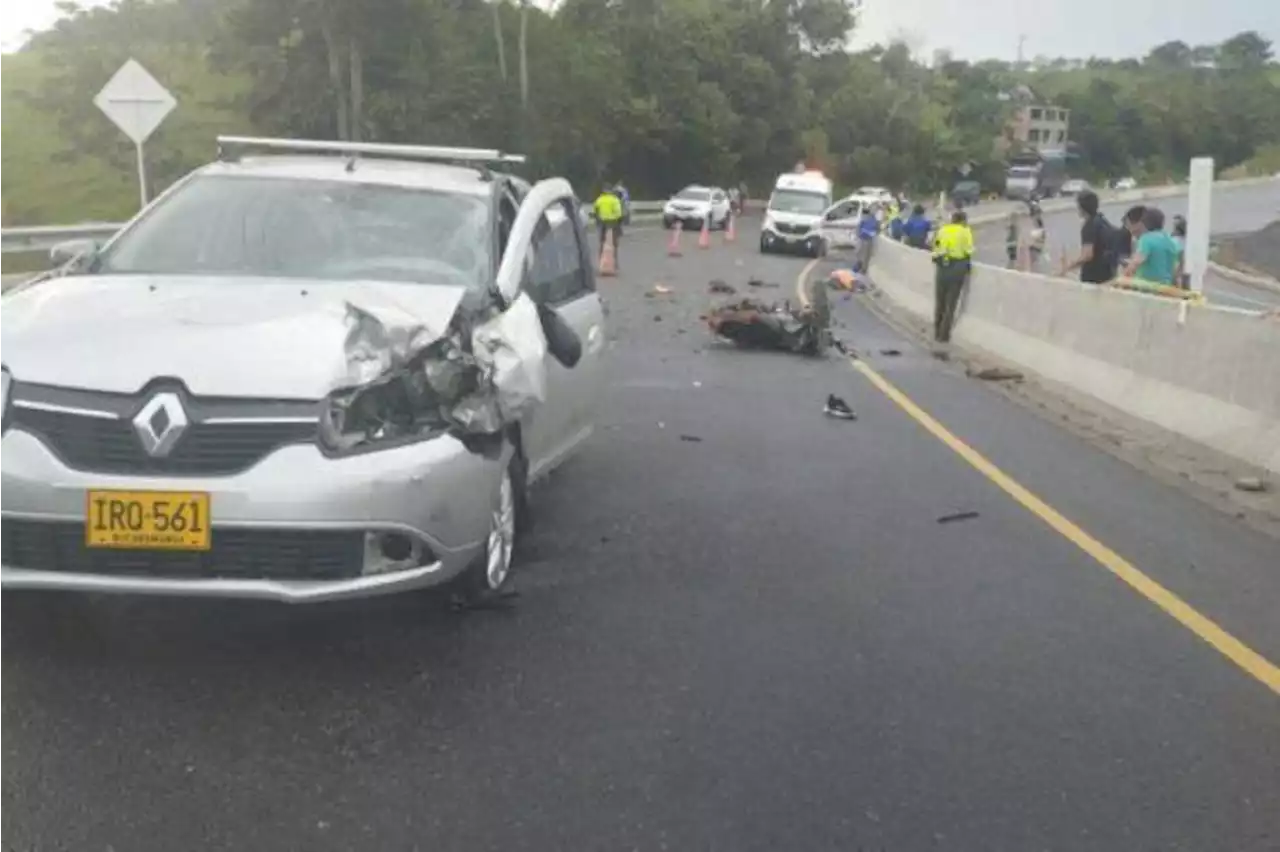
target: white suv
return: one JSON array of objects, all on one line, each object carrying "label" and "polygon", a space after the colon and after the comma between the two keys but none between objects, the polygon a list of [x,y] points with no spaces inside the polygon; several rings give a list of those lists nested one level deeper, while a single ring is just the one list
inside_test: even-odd
[{"label": "white suv", "polygon": [[709,229],[723,228],[727,226],[730,215],[730,203],[726,191],[719,187],[712,187],[701,185],[690,185],[679,192],[666,202],[663,209],[663,223],[665,228],[671,228],[678,220],[686,228],[700,229],[706,222]]}]

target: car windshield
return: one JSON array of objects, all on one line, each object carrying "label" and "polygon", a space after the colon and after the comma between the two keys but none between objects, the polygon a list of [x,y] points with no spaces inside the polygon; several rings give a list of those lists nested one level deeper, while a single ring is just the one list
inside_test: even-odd
[{"label": "car windshield", "polygon": [[678,200],[701,201],[707,201],[710,197],[710,191],[703,188],[684,188],[674,197]]},{"label": "car windshield", "polygon": [[1025,178],[1034,176],[1035,172],[1034,168],[1024,166],[1022,167],[1014,167],[1009,170],[1008,175],[1015,178]]},{"label": "car windshield", "polygon": [[165,199],[107,249],[94,270],[100,273],[303,278],[315,280],[366,280],[482,286],[490,273],[487,201],[477,197],[375,184],[287,178],[207,175],[193,178]]},{"label": "car windshield", "polygon": [[775,190],[769,202],[769,209],[778,212],[814,215],[822,214],[828,206],[828,199],[823,195],[817,193],[797,190]]}]

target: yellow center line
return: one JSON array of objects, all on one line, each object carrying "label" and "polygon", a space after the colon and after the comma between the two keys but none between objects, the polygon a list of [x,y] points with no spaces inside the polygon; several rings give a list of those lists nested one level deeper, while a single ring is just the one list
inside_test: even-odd
[{"label": "yellow center line", "polygon": [[1067,518],[959,438],[866,363],[850,358],[852,367],[936,438],[1009,496],[1137,592],[1274,692],[1280,696],[1280,668],[1236,638]]},{"label": "yellow center line", "polygon": [[804,266],[796,280],[796,292],[799,303],[802,308],[806,308],[810,307],[810,303],[805,291],[805,285],[812,270],[821,262],[822,258],[813,258]]}]

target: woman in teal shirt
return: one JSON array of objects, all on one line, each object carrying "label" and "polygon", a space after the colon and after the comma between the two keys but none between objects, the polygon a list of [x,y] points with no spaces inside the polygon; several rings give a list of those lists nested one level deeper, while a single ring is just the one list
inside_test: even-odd
[{"label": "woman in teal shirt", "polygon": [[1176,241],[1164,231],[1164,213],[1158,209],[1148,207],[1142,219],[1143,231],[1136,243],[1131,257],[1125,269],[1125,276],[1167,286],[1175,286],[1182,261],[1182,250]]}]

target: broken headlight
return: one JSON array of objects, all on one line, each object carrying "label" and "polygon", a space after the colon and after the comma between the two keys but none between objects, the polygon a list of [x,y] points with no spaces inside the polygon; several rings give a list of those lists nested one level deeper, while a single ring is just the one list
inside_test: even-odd
[{"label": "broken headlight", "polygon": [[424,399],[415,393],[406,375],[389,377],[357,388],[334,392],[325,401],[320,418],[318,434],[322,448],[331,453],[341,453],[377,450],[412,442],[438,433],[445,425],[433,400]]},{"label": "broken headlight", "polygon": [[336,454],[381,450],[432,437],[450,429],[472,434],[498,432],[502,426],[494,394],[483,392],[485,374],[475,360],[447,340],[431,346],[411,362],[370,383],[334,392],[326,399],[321,413],[318,433],[321,446],[327,453]]}]

